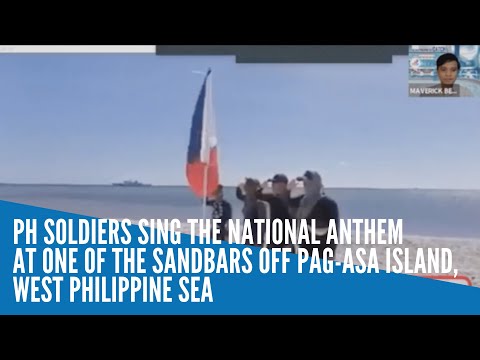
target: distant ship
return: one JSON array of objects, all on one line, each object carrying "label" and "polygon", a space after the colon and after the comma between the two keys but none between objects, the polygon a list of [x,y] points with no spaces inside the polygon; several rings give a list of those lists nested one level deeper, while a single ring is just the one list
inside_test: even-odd
[{"label": "distant ship", "polygon": [[140,182],[136,180],[127,180],[121,183],[114,183],[111,185],[115,186],[134,187],[144,187],[153,186],[150,184],[145,184]]}]

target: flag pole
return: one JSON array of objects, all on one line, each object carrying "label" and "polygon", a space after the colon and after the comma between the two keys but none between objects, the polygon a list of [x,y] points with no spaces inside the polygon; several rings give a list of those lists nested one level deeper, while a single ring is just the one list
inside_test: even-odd
[{"label": "flag pole", "polygon": [[202,218],[205,219],[206,219],[207,199],[207,192],[208,174],[208,170],[210,161],[208,159],[208,161],[204,169],[203,180],[203,194],[202,213]]},{"label": "flag pole", "polygon": [[[203,180],[203,196],[202,213],[203,219],[207,219],[207,202],[208,176],[208,172],[210,164],[210,152],[209,152],[206,165],[204,169]],[[211,100],[210,95],[211,97],[211,85],[209,87],[207,82],[205,98]],[[206,79],[211,83],[211,78],[212,76],[209,69],[206,74],[210,73],[210,79]],[[210,127],[211,123],[208,123],[208,127]],[[207,142],[211,141],[209,140],[211,139],[207,138]],[[208,122],[208,118],[207,121]]]}]

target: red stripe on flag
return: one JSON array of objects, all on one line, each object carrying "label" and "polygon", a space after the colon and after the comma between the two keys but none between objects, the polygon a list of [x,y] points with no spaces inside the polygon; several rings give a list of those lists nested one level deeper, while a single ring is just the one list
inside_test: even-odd
[{"label": "red stripe on flag", "polygon": [[[219,184],[219,175],[218,162],[217,147],[210,149],[210,156],[207,173],[204,172],[208,164],[197,161],[191,163],[187,163],[186,172],[189,185],[195,195],[202,198],[207,196],[211,196],[217,188]],[[206,188],[206,192],[205,194],[204,181],[205,180],[207,181]]]}]

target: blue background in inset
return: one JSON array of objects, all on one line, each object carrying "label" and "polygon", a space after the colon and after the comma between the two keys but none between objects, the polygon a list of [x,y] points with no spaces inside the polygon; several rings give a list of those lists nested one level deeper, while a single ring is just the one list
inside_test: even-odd
[{"label": "blue background in inset", "polygon": [[443,49],[440,45],[436,49],[433,45],[431,51],[416,51],[410,45],[409,50],[409,61],[422,55],[426,56],[430,55],[432,59],[421,59],[419,69],[420,73],[414,71],[411,65],[409,69],[410,75],[410,79],[426,79],[436,81],[438,81],[438,76],[436,70],[436,61],[439,56],[450,51],[456,55],[460,62],[461,68],[457,78],[462,79],[480,80],[480,45],[447,45],[447,47],[452,47],[452,49]]}]

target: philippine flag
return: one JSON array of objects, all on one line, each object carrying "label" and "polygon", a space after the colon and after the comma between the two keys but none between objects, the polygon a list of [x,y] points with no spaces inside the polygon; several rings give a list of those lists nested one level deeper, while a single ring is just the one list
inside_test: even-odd
[{"label": "philippine flag", "polygon": [[189,185],[193,192],[199,197],[203,198],[212,195],[219,185],[218,154],[216,131],[212,97],[211,76],[211,70],[209,69],[207,73],[196,104],[192,120],[188,150],[186,172]]}]

